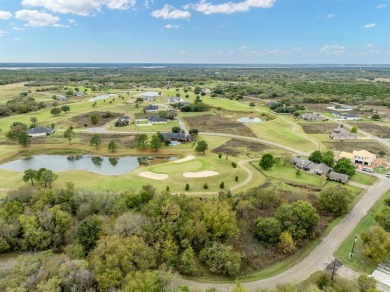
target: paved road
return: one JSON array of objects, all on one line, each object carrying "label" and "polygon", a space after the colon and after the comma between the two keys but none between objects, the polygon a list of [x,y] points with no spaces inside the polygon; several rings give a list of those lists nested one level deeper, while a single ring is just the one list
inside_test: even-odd
[{"label": "paved road", "polygon": [[[323,270],[333,259],[333,253],[353,230],[366,214],[373,205],[390,187],[390,180],[382,175],[376,184],[371,187],[363,197],[355,206],[351,212],[336,226],[332,230],[309,255],[295,266],[275,276],[265,279],[242,284],[250,291],[254,291],[260,288],[273,288],[279,283],[297,283],[302,281],[309,277],[314,272],[318,270]],[[205,284],[182,279],[181,283],[185,285],[199,288],[202,292],[211,287],[215,287],[220,291],[231,291],[235,284]]]}]

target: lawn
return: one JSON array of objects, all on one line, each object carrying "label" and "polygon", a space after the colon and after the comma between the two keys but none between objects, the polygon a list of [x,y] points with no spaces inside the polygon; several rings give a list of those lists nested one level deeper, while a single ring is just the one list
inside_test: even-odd
[{"label": "lawn", "polygon": [[297,175],[297,169],[290,164],[286,164],[285,166],[281,165],[275,165],[269,170],[262,170],[257,162],[253,163],[254,167],[262,172],[266,176],[285,180],[301,184],[307,184],[316,186],[320,187],[324,186],[326,182],[326,178],[322,176],[317,175],[308,173],[304,171],[300,171],[300,175]]},{"label": "lawn", "polygon": [[302,128],[297,125],[294,126],[294,124],[278,116],[276,119],[268,121],[263,123],[253,124],[246,124],[255,133],[257,137],[270,141],[278,143],[298,149],[302,151],[312,151],[318,149],[317,144],[312,140],[303,132]]},{"label": "lawn", "polygon": [[[375,224],[375,214],[381,210],[384,206],[384,200],[390,196],[390,191],[387,191],[385,195],[381,197],[381,199],[377,201],[367,214],[346,239],[340,246],[335,253],[335,256],[341,260],[345,265],[359,272],[371,274],[375,270],[377,266],[372,260],[361,253],[362,249],[362,242],[360,238],[360,235],[368,230],[372,226]],[[353,244],[355,236],[358,234],[353,256],[349,260],[349,255],[352,249]]]},{"label": "lawn", "polygon": [[374,184],[377,179],[376,177],[372,175],[366,174],[360,172],[356,172],[353,176],[349,178],[350,181],[365,185],[369,186],[370,185]]}]

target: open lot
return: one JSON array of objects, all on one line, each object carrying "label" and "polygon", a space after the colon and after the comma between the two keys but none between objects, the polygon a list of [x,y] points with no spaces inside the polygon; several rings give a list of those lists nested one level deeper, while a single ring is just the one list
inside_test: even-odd
[{"label": "open lot", "polygon": [[349,122],[349,124],[353,126],[357,126],[358,128],[371,134],[373,133],[376,136],[383,138],[390,138],[390,123],[378,122]]},{"label": "open lot", "polygon": [[335,123],[330,123],[324,122],[322,123],[302,123],[300,124],[302,127],[305,133],[310,134],[327,134],[327,135],[332,132],[332,130],[336,128],[339,125]]},{"label": "open lot", "polygon": [[226,116],[222,114],[218,114],[214,115],[210,114],[204,114],[204,115],[185,117],[182,118],[186,121],[190,128],[197,128],[201,132],[205,132],[226,133],[231,134],[251,137],[255,137],[255,134],[245,125],[239,122],[232,119],[226,118]]},{"label": "open lot", "polygon": [[231,139],[224,144],[212,150],[215,153],[219,154],[219,153],[230,156],[235,156],[244,155],[252,157],[260,157],[263,151],[270,149],[271,148],[267,145],[263,144],[244,140],[232,139]]},{"label": "open lot", "polygon": [[340,140],[342,141],[328,141],[324,142],[328,148],[332,150],[343,151],[351,152],[354,150],[366,150],[376,154],[378,154],[379,151],[383,151],[388,152],[388,151],[387,147],[377,142],[369,141],[356,140],[352,141],[346,141]]}]

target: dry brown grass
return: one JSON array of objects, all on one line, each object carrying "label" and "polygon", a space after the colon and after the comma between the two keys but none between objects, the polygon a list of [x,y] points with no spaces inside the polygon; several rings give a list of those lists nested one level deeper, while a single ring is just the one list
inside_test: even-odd
[{"label": "dry brown grass", "polygon": [[342,141],[332,141],[324,142],[329,149],[334,150],[351,152],[354,150],[359,150],[363,149],[377,154],[379,151],[383,151],[388,152],[388,151],[387,147],[381,144],[376,142],[366,141],[356,141],[356,140],[352,142],[348,141],[349,142],[345,141],[341,140]]},{"label": "dry brown grass", "polygon": [[212,152],[216,153],[220,154],[219,153],[232,156],[237,156],[240,154],[248,154],[248,152],[254,152],[260,156],[260,155],[262,151],[270,149],[270,147],[266,145],[259,143],[244,140],[232,139],[222,145],[212,150]]},{"label": "dry brown grass", "polygon": [[189,126],[189,128],[197,128],[201,132],[206,132],[225,133],[243,136],[252,137],[256,137],[250,128],[239,122],[227,116],[227,114],[223,112],[214,115],[208,114],[197,116],[187,117],[183,117]]},{"label": "dry brown grass", "polygon": [[387,125],[389,126],[383,125],[379,125],[373,122],[354,122],[356,123],[350,122],[351,125],[356,126],[360,129],[369,133],[374,133],[376,136],[384,138],[390,138],[390,124]]},{"label": "dry brown grass", "polygon": [[328,134],[339,125],[335,123],[308,123],[306,124],[301,124],[302,127],[306,134]]}]

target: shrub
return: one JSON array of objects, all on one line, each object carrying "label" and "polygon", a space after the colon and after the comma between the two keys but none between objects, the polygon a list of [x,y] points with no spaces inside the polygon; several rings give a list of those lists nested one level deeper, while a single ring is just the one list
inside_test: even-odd
[{"label": "shrub", "polygon": [[204,189],[208,189],[208,184],[206,182],[203,186]]},{"label": "shrub", "polygon": [[189,184],[187,183],[185,187],[185,189],[187,192],[190,188]]},{"label": "shrub", "polygon": [[233,162],[231,164],[233,168],[236,168],[237,167],[237,163]]},{"label": "shrub", "polygon": [[224,189],[224,182],[221,182],[220,184],[220,188],[223,189]]},{"label": "shrub", "polygon": [[235,176],[235,180],[237,183],[238,179],[238,176]]}]

